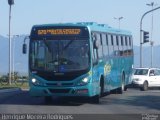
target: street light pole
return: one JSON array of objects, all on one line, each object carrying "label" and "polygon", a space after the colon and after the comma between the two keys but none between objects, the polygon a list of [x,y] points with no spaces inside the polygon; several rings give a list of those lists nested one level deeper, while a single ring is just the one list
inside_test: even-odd
[{"label": "street light pole", "polygon": [[[151,26],[151,39],[152,41],[153,31],[153,11],[152,11],[152,15]],[[156,4],[153,2],[149,3],[151,4],[145,4],[152,7],[152,10],[153,10],[153,7],[157,5],[158,4]]]},{"label": "street light pole", "polygon": [[[152,15],[151,26],[151,40],[152,40],[153,28],[153,11],[152,11]],[[152,10],[153,10],[153,6],[155,5],[154,2],[149,3],[151,4],[145,4],[152,7]]]},{"label": "street light pole", "polygon": [[142,27],[142,23],[143,19],[145,16],[146,15],[149,13],[158,9],[160,9],[160,7],[156,7],[158,8],[155,8],[144,13],[141,18],[140,23],[140,67],[142,67],[143,66],[142,61],[142,43],[143,45],[142,36],[142,30],[143,32]]},{"label": "street light pole", "polygon": [[151,68],[153,65],[153,48],[154,42],[152,41],[150,41],[151,49]]},{"label": "street light pole", "polygon": [[[152,11],[152,15],[151,24],[151,33],[150,38],[151,52],[151,68],[153,64],[153,43],[154,45],[153,36],[153,11]],[[152,7],[152,10],[153,10],[153,6],[155,6],[157,5],[153,3],[155,2],[151,2],[150,4],[145,4]]]},{"label": "street light pole", "polygon": [[14,79],[15,66],[15,61],[14,58],[15,60],[14,54],[15,56],[14,52],[15,54],[15,38],[20,36],[18,35],[13,35],[12,38],[12,73],[14,80],[15,78]]},{"label": "street light pole", "polygon": [[11,61],[11,7],[14,3],[14,0],[8,0],[9,8],[9,85],[11,85],[11,72],[12,68],[11,70],[12,65],[10,64],[12,64]]},{"label": "street light pole", "polygon": [[124,18],[123,17],[119,17],[117,18],[115,17],[113,18],[118,20],[119,28],[120,30],[120,20]]}]

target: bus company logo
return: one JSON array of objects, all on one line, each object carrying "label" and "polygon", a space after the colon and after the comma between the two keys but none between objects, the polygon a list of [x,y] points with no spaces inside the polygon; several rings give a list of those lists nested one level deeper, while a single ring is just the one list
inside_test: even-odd
[{"label": "bus company logo", "polygon": [[110,73],[111,71],[111,65],[110,64],[106,64],[104,67],[104,75],[106,75]]}]

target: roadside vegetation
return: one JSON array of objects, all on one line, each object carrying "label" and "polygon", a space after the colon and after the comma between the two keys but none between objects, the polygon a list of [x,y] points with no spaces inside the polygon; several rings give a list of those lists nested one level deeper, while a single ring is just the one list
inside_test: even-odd
[{"label": "roadside vegetation", "polygon": [[11,86],[9,83],[9,74],[4,75],[0,76],[0,89],[16,88],[27,89],[29,88],[28,83],[28,76],[22,75],[21,75],[17,72],[13,72],[15,73],[11,73]]}]

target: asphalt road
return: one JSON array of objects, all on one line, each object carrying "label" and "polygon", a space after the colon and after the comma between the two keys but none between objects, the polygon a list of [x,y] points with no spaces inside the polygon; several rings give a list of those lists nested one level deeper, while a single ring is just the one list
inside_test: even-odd
[{"label": "asphalt road", "polygon": [[122,94],[110,94],[100,99],[100,104],[95,104],[89,103],[89,101],[88,100],[80,99],[57,98],[53,98],[53,102],[49,104],[45,103],[43,98],[42,97],[38,98],[30,97],[27,91],[12,92],[6,93],[0,93],[0,113],[5,113],[5,114],[9,113],[16,114],[24,114],[22,113],[29,114],[42,114],[40,113],[47,114],[90,114],[94,115],[101,114],[113,114],[111,115],[118,114],[133,114],[131,115],[138,114],[142,114],[140,115],[147,114],[158,114],[160,115],[160,90],[155,90],[141,91],[138,89],[128,89],[127,91]]}]

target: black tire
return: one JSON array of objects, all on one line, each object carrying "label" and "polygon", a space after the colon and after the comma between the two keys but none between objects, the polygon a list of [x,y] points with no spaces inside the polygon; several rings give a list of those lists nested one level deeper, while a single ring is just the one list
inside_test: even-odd
[{"label": "black tire", "polygon": [[103,97],[104,95],[104,79],[101,78],[100,85],[101,90],[100,91],[100,97]]},{"label": "black tire", "polygon": [[123,94],[123,92],[125,89],[125,75],[123,73],[121,80],[121,87],[117,89],[117,93],[119,94]]},{"label": "black tire", "polygon": [[124,88],[124,91],[127,91],[128,87],[126,85]]},{"label": "black tire", "polygon": [[142,91],[147,91],[148,89],[148,82],[146,80],[143,84],[143,86],[139,89]]},{"label": "black tire", "polygon": [[100,103],[100,99],[99,95],[94,95],[96,96],[91,97],[91,103],[98,104]]},{"label": "black tire", "polygon": [[123,94],[123,92],[122,87],[121,87],[117,89],[116,92],[118,94]]},{"label": "black tire", "polygon": [[50,104],[52,101],[52,96],[45,96],[45,102],[46,104]]}]

